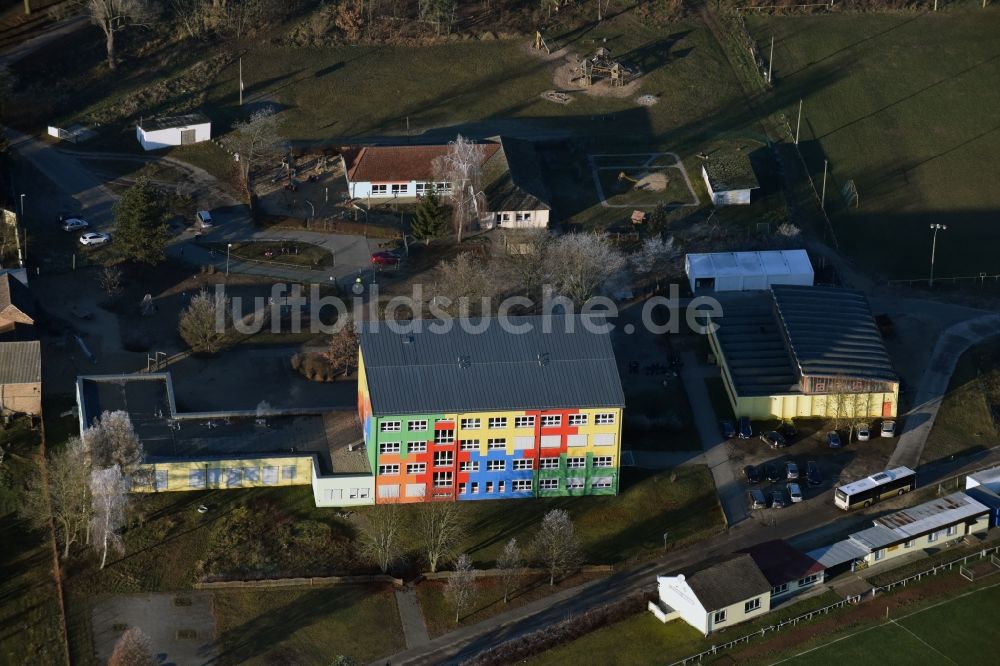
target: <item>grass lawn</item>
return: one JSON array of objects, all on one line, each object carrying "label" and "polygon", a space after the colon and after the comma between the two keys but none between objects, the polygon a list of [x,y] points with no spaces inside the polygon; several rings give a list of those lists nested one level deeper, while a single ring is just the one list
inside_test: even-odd
[{"label": "grass lawn", "polygon": [[[319,269],[334,266],[334,259],[332,253],[317,245],[303,242],[285,241],[249,241],[233,243],[231,249],[231,256],[236,259],[265,262],[274,262],[280,264],[289,264]],[[213,248],[219,252],[226,252],[227,248],[225,243],[204,243],[206,247]]]},{"label": "grass lawn", "polygon": [[[1000,162],[1000,129],[994,111],[1000,104],[1000,59],[995,36],[1000,28],[1000,8],[971,5],[942,12],[784,16],[748,16],[749,27],[761,46],[775,38],[774,66],[775,92],[769,100],[770,110],[783,110],[794,127],[799,99],[804,99],[800,146],[817,183],[822,177],[824,158],[830,162],[827,202],[841,246],[867,268],[889,277],[908,278],[924,274],[932,244],[927,224],[938,221],[949,226],[937,246],[937,274],[942,277],[1000,273],[1000,258],[994,250],[1000,240],[994,212],[1000,207],[1000,190],[992,185],[992,176]],[[856,183],[861,207],[846,211],[840,192],[849,178]]]},{"label": "grass lawn", "polygon": [[[694,193],[689,189],[682,173],[679,168],[672,166],[655,166],[625,169],[613,168],[599,168],[597,172],[604,197],[611,206],[633,206],[641,208],[652,208],[660,205],[675,206],[696,203]],[[626,178],[619,178],[624,173]]]},{"label": "grass lawn", "polygon": [[[549,586],[547,575],[526,577],[518,588],[512,592],[506,605],[503,602],[503,586],[498,578],[485,578],[477,580],[476,594],[472,603],[470,611],[460,618],[458,627],[473,624],[559,591],[577,586],[599,577],[599,574],[578,574],[557,582],[555,586]],[[423,581],[416,589],[417,598],[420,604],[429,633],[432,638],[452,630],[456,628],[454,611],[445,597],[446,581]]]},{"label": "grass lawn", "polygon": [[[462,549],[471,555],[479,568],[492,567],[499,552],[510,538],[515,537],[524,547],[532,540],[545,512],[557,508],[567,509],[573,518],[587,561],[596,564],[611,564],[662,553],[664,531],[669,531],[672,547],[703,538],[722,529],[722,519],[712,478],[705,466],[683,466],[672,472],[655,473],[639,470],[624,470],[621,483],[622,493],[618,496],[547,498],[524,501],[483,501],[467,503],[472,530]],[[674,472],[677,480],[670,481]]]},{"label": "grass lawn", "polygon": [[844,637],[840,640],[821,646],[786,662],[792,664],[808,664],[812,666],[839,665],[846,663],[865,663],[875,655],[891,655],[891,662],[933,666],[944,663],[979,664],[991,663],[995,657],[995,611],[1000,603],[1000,588],[995,585],[906,614],[898,615],[889,623],[883,623]]},{"label": "grass lawn", "polygon": [[0,581],[0,663],[9,664],[21,663],[58,664],[65,660],[57,587],[52,572],[52,553],[48,533],[29,531],[27,526],[15,513],[20,488],[34,466],[39,444],[38,432],[31,430],[26,420],[17,420],[14,424],[0,431],[0,445],[6,452],[0,469]]},{"label": "grass lawn", "polygon": [[922,454],[921,463],[928,462],[985,448],[997,440],[999,434],[994,415],[1000,404],[1000,342],[989,342],[969,349],[961,356],[955,370]]},{"label": "grass lawn", "polygon": [[392,589],[344,585],[335,587],[270,590],[228,590],[215,593],[213,603],[217,637],[220,642],[220,664],[268,664],[285,663],[326,665],[332,663],[337,655],[349,656],[356,663],[365,663],[405,648],[403,634]]},{"label": "grass lawn", "polygon": [[659,663],[664,664],[710,649],[713,645],[749,634],[755,630],[836,602],[841,599],[834,593],[826,593],[784,607],[756,621],[740,624],[706,638],[697,630],[680,620],[664,624],[648,612],[643,612],[629,619],[603,628],[570,643],[548,651],[527,662],[534,666],[557,665],[570,663],[620,665]]}]

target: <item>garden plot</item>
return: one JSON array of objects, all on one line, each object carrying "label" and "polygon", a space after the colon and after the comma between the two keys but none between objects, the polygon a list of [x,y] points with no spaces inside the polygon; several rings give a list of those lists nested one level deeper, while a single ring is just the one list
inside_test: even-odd
[{"label": "garden plot", "polygon": [[653,208],[661,205],[670,208],[698,206],[699,200],[680,159],[675,153],[615,154],[593,155],[589,157],[595,186],[602,205],[611,208]]}]

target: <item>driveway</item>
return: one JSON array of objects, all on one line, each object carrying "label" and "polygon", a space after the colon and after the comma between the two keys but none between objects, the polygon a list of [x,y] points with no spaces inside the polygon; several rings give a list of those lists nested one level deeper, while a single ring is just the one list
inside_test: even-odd
[{"label": "driveway", "polygon": [[912,408],[905,414],[902,433],[889,461],[888,467],[906,466],[915,469],[919,463],[926,441],[931,431],[943,398],[947,391],[951,377],[960,356],[972,346],[1000,334],[1000,314],[990,314],[956,324],[946,329],[938,339],[933,353],[921,379]]},{"label": "driveway", "polygon": [[138,627],[149,637],[158,657],[158,663],[191,666],[212,663],[217,655],[217,648],[214,643],[214,624],[211,592],[187,592],[178,593],[115,595],[100,599],[94,606],[92,613],[92,625],[95,650],[100,663],[107,662],[119,637],[127,628]]}]

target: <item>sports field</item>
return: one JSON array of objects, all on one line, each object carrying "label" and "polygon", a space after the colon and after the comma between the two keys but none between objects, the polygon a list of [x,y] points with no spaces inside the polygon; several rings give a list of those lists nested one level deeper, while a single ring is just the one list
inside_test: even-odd
[{"label": "sports field", "polygon": [[[1000,5],[981,9],[975,3],[939,12],[752,17],[747,22],[758,44],[766,45],[775,37],[773,109],[784,111],[794,131],[799,98],[804,100],[800,145],[819,186],[825,157],[830,161],[831,176],[826,193],[841,246],[868,270],[889,277],[909,278],[927,276],[931,249],[930,223],[945,223],[949,228],[938,237],[936,275],[957,276],[1000,273],[1000,227],[997,223],[1000,193],[994,179],[1000,165],[1000,85]],[[840,190],[848,179],[854,180],[859,194],[859,208],[846,211]]]},{"label": "sports field", "polygon": [[943,664],[980,664],[995,663],[995,614],[1000,605],[1000,582],[988,587],[979,589],[917,611],[902,614],[883,623],[842,636],[833,641],[786,659],[775,662],[790,665],[800,664],[814,666],[875,663],[907,664],[907,666],[935,666]]}]

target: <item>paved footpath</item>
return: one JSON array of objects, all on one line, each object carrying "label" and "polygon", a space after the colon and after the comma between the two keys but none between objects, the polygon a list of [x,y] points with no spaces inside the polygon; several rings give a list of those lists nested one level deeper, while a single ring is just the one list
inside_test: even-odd
[{"label": "paved footpath", "polygon": [[722,437],[719,426],[708,392],[705,379],[718,376],[718,369],[700,364],[694,351],[681,352],[683,363],[681,375],[691,406],[696,425],[704,450],[704,461],[711,470],[721,505],[725,514],[727,523],[730,527],[748,518],[746,503],[742,486],[735,474],[730,460],[726,442]]},{"label": "paved footpath", "polygon": [[425,645],[430,642],[429,636],[424,618],[416,596],[415,587],[408,585],[401,589],[397,589],[395,593],[399,614],[407,648],[414,648]]},{"label": "paved footpath", "polygon": [[951,377],[960,356],[972,346],[1000,334],[1000,314],[990,314],[958,323],[945,330],[936,343],[932,357],[921,379],[912,408],[906,413],[900,438],[889,460],[888,467],[904,466],[916,469],[944,396],[947,392]]}]

